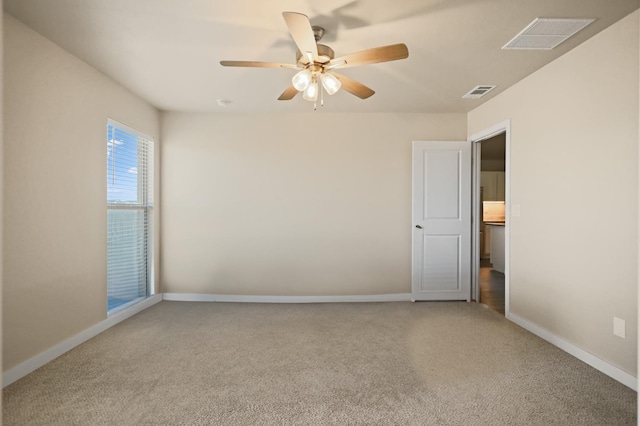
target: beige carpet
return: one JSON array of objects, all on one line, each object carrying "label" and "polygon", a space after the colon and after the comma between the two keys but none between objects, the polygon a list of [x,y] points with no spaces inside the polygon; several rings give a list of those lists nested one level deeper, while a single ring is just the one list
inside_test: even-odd
[{"label": "beige carpet", "polygon": [[500,315],[477,304],[457,303],[387,303],[283,305],[259,304],[162,302],[105,332],[4,389],[4,425],[241,425],[266,424],[327,425],[636,425],[636,393],[504,319]]}]

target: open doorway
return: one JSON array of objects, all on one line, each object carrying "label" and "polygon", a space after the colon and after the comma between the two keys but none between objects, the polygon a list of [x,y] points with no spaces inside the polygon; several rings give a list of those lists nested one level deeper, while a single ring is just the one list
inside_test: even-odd
[{"label": "open doorway", "polygon": [[474,159],[473,164],[474,185],[473,206],[474,213],[473,230],[475,241],[473,253],[472,283],[474,300],[504,315],[508,315],[509,309],[508,261],[509,257],[509,221],[507,212],[509,211],[509,186],[508,177],[510,173],[509,166],[509,123],[507,122],[472,137]]},{"label": "open doorway", "polygon": [[479,270],[478,278],[479,294],[478,302],[486,305],[490,308],[504,315],[505,311],[505,193],[506,161],[506,134],[504,132],[479,142],[480,148],[480,198],[479,231],[480,249],[478,254]]}]

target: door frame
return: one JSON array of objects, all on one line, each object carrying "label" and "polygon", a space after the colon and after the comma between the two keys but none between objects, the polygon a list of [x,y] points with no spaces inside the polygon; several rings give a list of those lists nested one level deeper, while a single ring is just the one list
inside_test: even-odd
[{"label": "door frame", "polygon": [[480,243],[479,239],[481,215],[480,196],[480,142],[505,132],[505,316],[508,317],[510,312],[510,246],[511,226],[510,222],[511,212],[511,158],[510,154],[511,128],[511,123],[508,119],[472,135],[468,139],[472,144],[472,248],[471,271],[472,275],[471,290],[471,298],[478,303],[480,294],[478,279],[480,267]]}]

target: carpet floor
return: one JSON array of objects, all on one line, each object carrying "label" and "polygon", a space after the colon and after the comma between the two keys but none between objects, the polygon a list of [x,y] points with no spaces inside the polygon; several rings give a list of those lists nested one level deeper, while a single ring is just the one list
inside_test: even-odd
[{"label": "carpet floor", "polygon": [[421,303],[257,304],[170,302],[164,301],[107,330],[3,390],[3,419],[5,425],[428,425],[636,425],[636,393],[479,304],[459,302]]}]

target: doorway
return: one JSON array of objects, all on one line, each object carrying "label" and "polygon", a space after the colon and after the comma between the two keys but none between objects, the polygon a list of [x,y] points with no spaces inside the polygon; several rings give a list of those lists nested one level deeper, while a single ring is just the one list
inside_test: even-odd
[{"label": "doorway", "polygon": [[477,302],[485,305],[503,315],[508,316],[509,308],[509,246],[510,226],[509,222],[510,200],[510,166],[509,161],[510,135],[509,122],[507,121],[470,137],[473,149],[473,228],[472,232],[474,240],[472,258],[472,298]]}]

